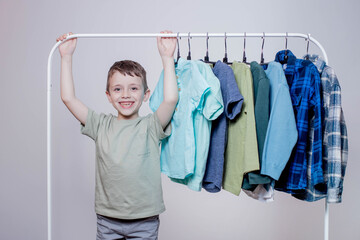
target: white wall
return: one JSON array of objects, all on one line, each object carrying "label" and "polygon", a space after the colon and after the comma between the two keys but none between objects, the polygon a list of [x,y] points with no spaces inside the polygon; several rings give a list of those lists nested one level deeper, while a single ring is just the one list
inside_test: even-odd
[{"label": "white wall", "polygon": [[[360,2],[355,0],[347,1],[265,1],[204,1],[166,1],[162,0],[144,1],[137,0],[131,1],[112,0],[102,1],[52,1],[0,0],[0,72],[1,86],[0,103],[2,111],[0,122],[0,240],[47,240],[46,197],[46,67],[48,55],[58,35],[70,31],[78,33],[157,32],[165,29],[182,32],[292,32],[309,33],[324,45],[329,58],[329,63],[336,71],[342,87],[342,99],[349,135],[349,161],[344,186],[343,203],[330,206],[330,239],[360,239],[359,174],[360,164],[357,160],[359,153],[359,114],[358,110],[360,81],[358,75],[360,49],[358,45],[359,38]],[[303,202],[281,192],[276,192],[275,202],[267,204],[258,202],[242,194],[238,197],[225,191],[215,194],[193,192],[185,187],[171,182],[163,175],[163,190],[167,211],[161,215],[160,240],[236,239],[317,240],[323,238],[323,227],[324,201],[312,203]],[[55,53],[53,72],[53,159],[54,163],[53,188],[54,193],[53,226],[53,240],[72,240],[95,239],[96,226],[94,208],[94,144],[90,139],[80,134],[79,125],[59,99],[59,55]],[[161,70],[161,63],[157,52],[155,39],[79,39],[74,59],[74,76],[78,96],[92,109],[108,113],[113,111],[104,94],[106,74],[109,67],[115,60],[130,59],[138,61],[148,70],[149,87],[153,90]],[[265,61],[272,61],[276,52],[284,47],[284,39],[267,39],[265,43]],[[242,39],[228,39],[229,61],[242,59]],[[247,39],[248,60],[259,60],[261,39]],[[210,57],[214,61],[223,57],[223,39],[210,39]],[[193,60],[205,56],[205,39],[192,39]],[[289,39],[288,46],[300,58],[305,52],[305,41]],[[185,38],[181,42],[182,57],[187,55],[187,42]],[[145,105],[140,113],[145,114],[151,111]],[[310,45],[310,52],[319,52],[315,45]]]}]

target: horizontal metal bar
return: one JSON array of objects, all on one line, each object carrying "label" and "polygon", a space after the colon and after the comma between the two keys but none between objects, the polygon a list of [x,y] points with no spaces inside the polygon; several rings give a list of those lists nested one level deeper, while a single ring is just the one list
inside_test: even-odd
[{"label": "horizontal metal bar", "polygon": [[[226,37],[245,37],[246,34],[246,38],[251,37],[292,37],[299,38],[308,39],[319,47],[322,53],[324,60],[328,65],[328,58],[326,52],[321,44],[314,38],[310,36],[310,34],[295,33],[227,33],[222,33],[109,33],[97,34],[99,33],[91,34],[73,34],[68,36],[64,41],[74,38],[152,38],[160,36],[165,37]],[[55,44],[54,48],[56,49],[61,43],[61,41]]]}]

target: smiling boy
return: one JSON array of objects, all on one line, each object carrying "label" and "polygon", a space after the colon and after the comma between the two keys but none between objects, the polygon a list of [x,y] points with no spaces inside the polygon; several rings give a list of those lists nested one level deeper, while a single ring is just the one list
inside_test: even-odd
[{"label": "smiling boy", "polygon": [[[81,102],[75,95],[72,73],[72,57],[76,47],[76,38],[65,41],[58,47],[61,57],[61,70],[60,83],[62,100],[69,110],[82,124],[81,131],[95,141],[96,149],[96,174],[95,211],[97,215],[97,240],[118,239],[157,239],[159,224],[159,214],[165,210],[162,194],[160,170],[160,141],[169,135],[171,130],[170,122],[178,99],[178,92],[173,55],[176,45],[176,38],[157,37],[157,44],[162,61],[164,70],[164,99],[157,111],[144,117],[140,117],[138,112],[142,104],[149,99],[150,93],[146,81],[146,72],[140,64],[129,60],[115,62],[108,72],[106,92],[109,101],[117,111],[117,116],[96,113]],[[67,34],[63,34],[56,41],[66,40]],[[170,31],[165,31],[161,33],[170,33]]]}]

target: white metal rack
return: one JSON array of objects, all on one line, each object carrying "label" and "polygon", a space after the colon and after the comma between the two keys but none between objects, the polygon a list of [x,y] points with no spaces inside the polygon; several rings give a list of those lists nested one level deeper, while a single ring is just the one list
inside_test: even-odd
[{"label": "white metal rack", "polygon": [[[112,33],[103,34],[100,33],[96,34],[77,34],[69,35],[65,41],[74,38],[153,38],[158,36],[171,37],[242,37],[250,38],[253,37],[278,37],[285,38],[287,37],[307,39],[317,45],[321,51],[325,61],[328,65],[328,60],[326,52],[322,45],[315,39],[308,34],[296,33],[170,33],[166,34],[156,33],[118,33],[110,34]],[[51,116],[52,112],[51,105],[51,93],[52,85],[51,78],[52,58],[55,51],[62,42],[57,42],[51,50],[48,58],[47,73],[47,218],[48,240],[52,240],[52,191],[51,187],[52,183],[51,178],[52,174],[51,159],[51,142],[52,138],[51,131],[52,124]],[[324,229],[324,240],[329,240],[329,206],[325,199]]]}]

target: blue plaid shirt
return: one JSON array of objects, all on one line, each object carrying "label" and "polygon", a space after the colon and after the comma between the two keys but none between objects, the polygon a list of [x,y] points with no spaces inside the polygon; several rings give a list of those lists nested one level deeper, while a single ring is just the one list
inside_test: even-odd
[{"label": "blue plaid shirt", "polygon": [[[290,93],[297,125],[298,135],[298,140],[287,165],[276,185],[277,190],[293,193],[297,190],[306,189],[308,184],[307,170],[311,169],[310,178],[310,184],[314,186],[324,181],[322,165],[322,130],[321,117],[322,113],[321,92],[321,81],[319,73],[316,67],[312,62],[307,60],[297,59],[291,51],[287,50],[288,61],[284,65],[285,53],[285,49],[276,54],[275,61],[282,63],[290,90]],[[312,127],[314,132],[312,144],[309,138],[309,132]],[[312,157],[308,158],[307,152],[311,148]]]},{"label": "blue plaid shirt", "polygon": [[[348,156],[348,146],[347,129],[341,105],[341,88],[334,70],[331,67],[327,66],[325,62],[316,55],[309,55],[309,60],[315,64],[321,76],[324,117],[323,115],[323,161],[324,177],[325,183],[321,186],[315,187],[308,184],[307,189],[292,196],[302,200],[311,201],[315,201],[326,197],[326,201],[329,203],[340,203],[342,199],[343,184]],[[311,155],[311,151],[308,152],[309,158]],[[313,131],[311,131],[310,136],[313,136]]]}]

